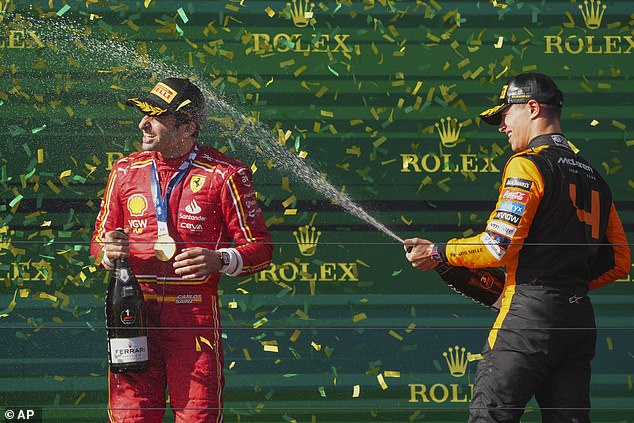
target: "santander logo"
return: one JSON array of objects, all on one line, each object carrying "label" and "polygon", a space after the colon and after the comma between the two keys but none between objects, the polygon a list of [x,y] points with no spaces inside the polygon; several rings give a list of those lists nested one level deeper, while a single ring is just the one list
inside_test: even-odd
[{"label": "santander logo", "polygon": [[200,207],[194,199],[190,204],[185,207],[185,209],[188,213],[193,214],[197,214],[201,212],[201,208]]}]

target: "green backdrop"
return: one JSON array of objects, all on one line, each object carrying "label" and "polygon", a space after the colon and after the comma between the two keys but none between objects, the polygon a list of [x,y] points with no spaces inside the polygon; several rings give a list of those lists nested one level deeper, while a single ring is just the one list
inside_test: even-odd
[{"label": "green backdrop", "polygon": [[[226,421],[348,422],[353,421],[465,421],[477,358],[495,314],[450,291],[434,273],[417,272],[407,265],[400,242],[349,210],[352,201],[401,238],[416,236],[440,241],[481,231],[494,202],[504,164],[510,153],[504,136],[477,118],[480,111],[493,105],[503,82],[520,71],[549,73],[565,93],[564,132],[609,182],[630,240],[634,237],[634,177],[632,172],[634,111],[634,7],[631,2],[527,1],[267,1],[47,1],[36,2],[0,1],[0,396],[0,407],[40,406],[45,422],[104,422],[107,388],[103,302],[108,274],[95,266],[88,245],[112,160],[136,150],[139,144],[138,113],[123,105],[126,99],[148,89],[160,78],[175,74],[195,79],[208,96],[208,121],[200,141],[229,153],[252,167],[259,198],[276,246],[272,269],[247,278],[221,278],[226,377]],[[634,421],[632,283],[630,276],[593,293],[599,331],[597,356],[593,363],[592,395],[593,421]],[[533,402],[524,421],[541,421]]]}]

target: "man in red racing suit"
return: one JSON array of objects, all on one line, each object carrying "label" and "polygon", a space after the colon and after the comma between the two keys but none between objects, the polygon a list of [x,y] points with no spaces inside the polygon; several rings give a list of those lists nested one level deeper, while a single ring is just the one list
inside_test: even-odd
[{"label": "man in red racing suit", "polygon": [[535,395],[541,409],[543,422],[589,422],[589,400],[590,362],[595,352],[595,320],[588,292],[628,274],[630,265],[630,252],[620,219],[614,206],[610,189],[598,172],[572,150],[567,140],[561,133],[559,121],[563,95],[552,80],[545,75],[530,73],[517,75],[503,88],[499,105],[482,113],[481,117],[507,135],[514,153],[505,166],[496,209],[490,214],[485,232],[468,238],[450,240],[444,245],[417,238],[405,240],[406,255],[414,267],[423,270],[433,269],[440,263],[475,268],[505,265],[507,275],[499,313],[487,340],[478,367],[470,410],[470,422],[519,422],[527,402]]},{"label": "man in red racing suit", "polygon": [[[139,373],[109,374],[109,418],[111,422],[162,423],[165,410],[167,383],[170,403],[178,422],[222,422],[223,359],[217,286],[221,273],[236,276],[261,271],[270,265],[272,250],[271,240],[251,185],[251,171],[241,163],[212,148],[198,145],[196,138],[204,108],[204,100],[198,88],[186,79],[169,78],[159,82],[148,98],[128,101],[146,114],[139,125],[143,133],[143,151],[118,160],[112,168],[96,223],[91,252],[105,268],[111,268],[113,259],[126,256],[142,288],[147,306],[149,370]],[[151,182],[156,175],[160,193],[166,193],[167,232],[177,245],[175,255],[166,261],[160,261],[154,251],[160,220],[155,208],[157,186]],[[181,172],[181,180],[176,184],[170,181]],[[161,107],[166,111],[158,115],[151,114]],[[174,108],[183,103],[188,107]],[[117,228],[126,228],[122,234]]]}]

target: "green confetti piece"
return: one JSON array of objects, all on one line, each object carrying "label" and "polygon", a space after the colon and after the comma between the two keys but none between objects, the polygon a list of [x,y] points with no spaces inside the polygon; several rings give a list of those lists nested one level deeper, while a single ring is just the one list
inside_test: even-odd
[{"label": "green confetti piece", "polygon": [[397,270],[392,272],[392,277],[398,276],[402,271],[402,269]]},{"label": "green confetti piece", "polygon": [[9,204],[10,207],[12,207],[19,202],[24,198],[23,195],[19,194],[21,195],[16,196]]},{"label": "green confetti piece", "polygon": [[182,30],[178,24],[175,24],[175,28],[176,30],[179,34],[179,35],[183,36],[184,35],[184,31]]},{"label": "green confetti piece", "polygon": [[35,173],[37,169],[35,168],[34,167],[31,171],[24,176],[25,180],[27,180]]},{"label": "green confetti piece", "polygon": [[189,19],[182,7],[177,10],[177,11],[179,15],[185,24],[188,23]]},{"label": "green confetti piece", "polygon": [[339,75],[335,70],[330,67],[330,65],[327,66],[330,72],[336,76],[339,77]]},{"label": "green confetti piece", "polygon": [[71,9],[71,6],[67,4],[66,4],[57,12],[57,16],[63,16],[67,11]]},{"label": "green confetti piece", "polygon": [[43,125],[43,126],[36,128],[34,128],[30,131],[34,134],[38,133],[45,129],[47,126],[48,125]]}]

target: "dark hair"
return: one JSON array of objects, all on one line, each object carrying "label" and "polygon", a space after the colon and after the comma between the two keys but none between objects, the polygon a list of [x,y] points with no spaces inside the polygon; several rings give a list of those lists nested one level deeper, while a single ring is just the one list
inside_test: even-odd
[{"label": "dark hair", "polygon": [[561,116],[562,108],[556,105],[547,104],[539,103],[543,114],[547,118],[560,120]]},{"label": "dark hair", "polygon": [[173,113],[176,122],[175,125],[177,127],[191,122],[195,124],[196,128],[192,136],[197,139],[199,136],[205,116],[205,108],[203,107],[198,109],[191,112],[177,112]]}]

